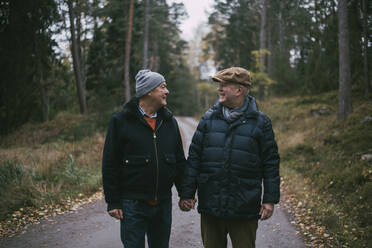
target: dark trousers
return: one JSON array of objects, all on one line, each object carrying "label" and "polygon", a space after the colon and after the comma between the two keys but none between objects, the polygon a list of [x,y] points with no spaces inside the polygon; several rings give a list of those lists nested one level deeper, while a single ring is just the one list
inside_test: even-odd
[{"label": "dark trousers", "polygon": [[123,200],[123,218],[121,221],[121,238],[124,248],[145,248],[145,235],[147,235],[148,244],[149,248],[169,248],[169,240],[171,228],[172,217],[172,204],[171,199],[162,201],[157,206],[152,206],[143,201],[135,200]]},{"label": "dark trousers", "polygon": [[258,219],[248,220],[225,220],[204,214],[201,214],[201,229],[203,245],[206,248],[227,248],[227,235],[229,235],[231,239],[233,248],[255,248],[256,232],[258,225]]}]

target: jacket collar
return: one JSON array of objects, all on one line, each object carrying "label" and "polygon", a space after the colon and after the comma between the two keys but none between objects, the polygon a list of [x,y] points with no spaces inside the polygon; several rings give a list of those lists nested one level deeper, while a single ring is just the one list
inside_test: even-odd
[{"label": "jacket collar", "polygon": [[[248,102],[248,106],[246,110],[242,116],[246,118],[257,117],[259,113],[259,111],[255,98],[252,96],[247,96],[246,99]],[[218,100],[212,108],[213,114],[219,117],[220,118],[224,118],[223,116],[222,109],[222,105]]]},{"label": "jacket collar", "polygon": [[[133,118],[143,118],[142,115],[139,110],[138,105],[139,107],[139,102],[137,97],[132,97],[130,101],[123,106],[123,111],[126,116]],[[173,116],[172,112],[166,107],[162,107],[157,111],[159,120],[160,119],[171,119]]]}]

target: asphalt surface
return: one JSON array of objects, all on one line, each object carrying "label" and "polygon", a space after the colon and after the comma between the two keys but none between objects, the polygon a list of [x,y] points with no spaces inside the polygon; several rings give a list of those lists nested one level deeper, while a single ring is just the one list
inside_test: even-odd
[{"label": "asphalt surface", "polygon": [[[108,215],[106,211],[106,205],[103,200],[99,200],[93,203],[84,205],[75,212],[57,216],[43,221],[39,224],[32,225],[21,231],[21,233],[11,238],[5,238],[0,241],[0,248],[40,248],[44,247],[67,248],[115,248],[122,247],[120,239],[120,223]],[[268,220],[259,222],[256,244],[256,248],[300,248],[305,247],[300,237],[290,222],[289,216],[284,208],[279,205],[275,205],[275,210],[273,216]],[[202,247],[200,232],[200,221],[199,214],[195,210],[188,212],[181,212],[178,208],[178,198],[175,190],[173,188],[173,218],[170,248],[183,248]],[[193,134],[196,127],[197,123],[194,119],[187,117],[177,117],[186,149],[189,145]],[[232,247],[230,241],[227,247]],[[187,148],[185,152],[187,156]]]}]

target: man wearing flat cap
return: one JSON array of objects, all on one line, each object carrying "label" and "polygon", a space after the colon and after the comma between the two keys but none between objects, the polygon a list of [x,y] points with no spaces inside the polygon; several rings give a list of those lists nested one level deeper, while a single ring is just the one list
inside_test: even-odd
[{"label": "man wearing flat cap", "polygon": [[234,248],[248,248],[255,247],[256,233],[259,219],[264,220],[270,218],[274,209],[274,204],[278,203],[280,194],[279,159],[278,151],[270,119],[258,109],[254,98],[248,95],[251,84],[250,72],[241,67],[233,67],[218,72],[212,79],[219,84],[218,90],[219,100],[202,118],[193,137],[181,190],[181,198],[179,205],[182,210],[188,211],[193,207],[196,190],[198,197],[198,211],[201,215],[201,231],[204,248],[227,248],[227,235],[229,235]]},{"label": "man wearing flat cap", "polygon": [[169,93],[164,77],[160,74],[149,70],[140,70],[136,76],[136,95],[124,106],[123,110],[113,115],[109,124],[104,147],[102,165],[103,187],[108,213],[113,217],[120,220],[121,225],[121,239],[125,248],[145,248],[145,236],[147,234],[148,246],[152,248],[168,248],[171,226],[171,213],[172,209],[171,198],[171,188],[174,183],[179,190],[183,170],[186,162],[178,125],[170,110],[165,106],[167,97]]}]

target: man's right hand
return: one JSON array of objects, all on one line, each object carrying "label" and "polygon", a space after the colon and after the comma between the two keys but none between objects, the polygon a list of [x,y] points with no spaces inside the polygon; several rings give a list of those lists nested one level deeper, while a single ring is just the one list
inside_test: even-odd
[{"label": "man's right hand", "polygon": [[108,212],[110,216],[115,218],[118,219],[123,219],[123,213],[122,209],[113,209],[109,211]]},{"label": "man's right hand", "polygon": [[195,206],[196,200],[194,199],[180,199],[179,202],[179,208],[183,211],[190,211],[190,210],[195,208]]}]

